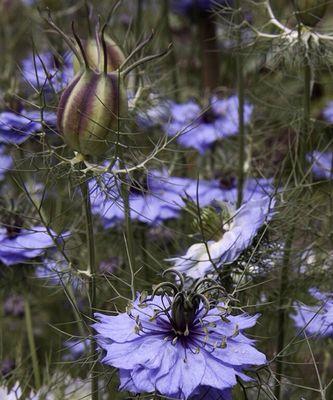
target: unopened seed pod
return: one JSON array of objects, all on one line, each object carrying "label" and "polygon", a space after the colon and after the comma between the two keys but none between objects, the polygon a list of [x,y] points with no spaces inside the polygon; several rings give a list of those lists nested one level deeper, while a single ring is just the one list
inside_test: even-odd
[{"label": "unopened seed pod", "polygon": [[328,0],[295,0],[295,8],[297,12],[297,17],[301,23],[305,25],[310,27],[314,27],[324,16],[327,8]]},{"label": "unopened seed pod", "polygon": [[[82,44],[84,50],[90,67],[94,70],[98,72],[103,71],[104,65],[104,57],[103,50],[102,46],[98,37],[95,38],[91,37],[86,40],[81,40]],[[120,48],[109,36],[105,35],[104,38],[106,47],[105,47],[107,54],[107,72],[109,73],[113,71],[116,71],[125,60],[125,56]],[[74,72],[77,73],[80,69],[80,65],[76,57],[74,57],[73,64]]]},{"label": "unopened seed pod", "polygon": [[70,148],[84,155],[99,155],[107,150],[111,146],[110,142],[116,142],[116,134],[119,118],[124,117],[127,111],[127,104],[126,93],[118,73],[114,72],[110,74],[102,73],[98,73],[90,69],[86,69],[85,71],[77,74],[62,94],[58,108],[57,119],[59,132],[62,134],[65,142]]}]

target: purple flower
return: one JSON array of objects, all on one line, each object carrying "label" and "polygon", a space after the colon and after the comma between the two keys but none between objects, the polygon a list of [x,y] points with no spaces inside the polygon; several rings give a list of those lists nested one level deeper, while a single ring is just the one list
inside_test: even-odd
[{"label": "purple flower", "polygon": [[274,205],[274,200],[267,196],[257,199],[253,199],[244,204],[237,210],[229,205],[229,216],[226,223],[221,227],[222,235],[219,240],[208,240],[207,245],[203,242],[192,245],[187,251],[185,255],[167,260],[173,263],[175,268],[189,277],[195,279],[204,277],[206,274],[214,272],[214,268],[222,268],[224,264],[228,264],[236,261],[243,251],[249,247],[260,229],[273,215],[272,209]]},{"label": "purple flower", "polygon": [[61,68],[59,65],[59,59],[49,52],[32,55],[31,56],[22,61],[22,69],[23,79],[27,84],[29,86],[34,88],[34,90],[43,88],[44,90],[58,92],[65,88],[73,77],[72,56],[70,53],[66,53],[63,58]]},{"label": "purple flower", "polygon": [[325,152],[313,151],[312,153],[307,155],[307,160],[312,164],[311,166],[312,172],[317,180],[323,179],[328,180],[333,178],[333,152]]},{"label": "purple flower", "polygon": [[333,122],[333,101],[329,101],[323,111],[323,115],[326,121],[327,121],[332,124]]},{"label": "purple flower", "polygon": [[[193,101],[181,104],[173,103],[170,109],[171,118],[169,122],[163,125],[165,132],[170,136],[177,136],[177,142],[184,147],[194,147],[201,155],[214,144],[218,140],[234,135],[238,133],[238,97],[232,96],[227,99],[220,99],[212,97],[210,107],[206,110],[201,109],[198,104]],[[246,103],[244,118],[245,124],[249,124],[252,114],[253,106]]]},{"label": "purple flower", "polygon": [[[196,203],[198,196],[200,207],[204,207],[216,201],[226,201],[230,203],[236,203],[237,199],[237,193],[236,180],[227,186],[219,180],[197,180],[188,178],[171,176],[166,170],[159,171],[155,169],[148,174],[146,181],[142,186],[142,190],[132,190],[129,199],[132,219],[155,226],[166,220],[179,217],[182,208],[186,205],[185,198],[189,199]],[[124,211],[123,202],[119,190],[119,185],[112,174],[105,174],[101,183],[99,184],[95,181],[90,181],[90,193],[93,213],[102,217],[103,224],[107,228],[114,226],[124,220]],[[245,182],[243,195],[244,202],[253,199],[258,199],[274,193],[274,187],[270,179],[249,179]]]},{"label": "purple flower", "polygon": [[325,337],[329,336],[333,336],[333,298],[332,294],[322,293],[318,290],[312,287],[309,292],[316,300],[320,301],[320,305],[314,306],[308,306],[304,305],[299,302],[295,302],[294,306],[296,310],[296,314],[292,314],[291,317],[294,321],[296,327],[305,331],[308,335]]},{"label": "purple flower", "polygon": [[27,262],[28,260],[36,257],[42,255],[47,248],[54,246],[54,242],[47,232],[45,227],[39,226],[28,229],[21,228],[16,226],[12,227],[8,226],[9,227],[0,227],[0,261],[4,264],[8,266],[20,263]]},{"label": "purple flower", "polygon": [[113,316],[98,313],[94,314],[97,321],[93,326],[97,333],[96,339],[99,345],[105,352],[102,363],[118,368],[120,376],[121,389],[136,393],[156,392],[168,397],[185,400],[194,397],[207,388],[213,388],[227,400],[231,388],[237,384],[237,376],[247,381],[251,379],[243,373],[243,369],[251,365],[261,365],[266,363],[266,357],[254,348],[254,341],[243,335],[243,330],[255,325],[258,315],[250,316],[245,314],[235,315],[227,314],[225,302],[210,303],[199,290],[203,282],[199,282],[190,290],[183,290],[183,278],[179,289],[169,282],[158,285],[161,290],[163,285],[173,286],[173,296],[165,294],[146,298],[141,294],[128,308],[128,312]]},{"label": "purple flower", "polygon": [[[13,144],[17,145],[21,144],[31,137],[31,135],[42,130],[41,120],[41,116],[40,112],[32,111],[26,111],[22,110],[21,113],[16,113],[8,111],[0,113],[0,143]],[[44,112],[43,117],[45,124],[54,126],[56,121],[55,114],[50,112]]]},{"label": "purple flower", "polygon": [[24,300],[23,296],[14,294],[7,297],[3,305],[3,311],[6,316],[10,315],[16,317],[23,317],[24,315]]},{"label": "purple flower", "polygon": [[64,343],[65,346],[69,353],[64,356],[63,359],[65,361],[70,361],[77,360],[89,349],[90,343],[89,339],[82,340],[72,339],[74,340],[69,340]]},{"label": "purple flower", "polygon": [[197,12],[208,12],[218,8],[218,6],[231,6],[233,0],[172,0],[171,6],[174,12],[184,15],[191,15]]},{"label": "purple flower", "polygon": [[4,146],[0,146],[0,181],[4,179],[4,176],[7,171],[12,167],[13,161],[11,156],[6,154],[5,153],[5,148]]}]

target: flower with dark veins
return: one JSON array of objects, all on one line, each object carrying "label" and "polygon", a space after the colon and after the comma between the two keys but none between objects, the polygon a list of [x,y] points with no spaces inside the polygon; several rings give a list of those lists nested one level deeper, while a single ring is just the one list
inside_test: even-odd
[{"label": "flower with dark veins", "polygon": [[[137,296],[126,312],[113,317],[100,313],[94,314],[97,321],[93,326],[97,333],[96,338],[99,345],[105,352],[102,363],[118,368],[120,373],[121,389],[136,393],[157,392],[162,395],[171,398],[187,400],[201,394],[206,390],[216,391],[223,399],[229,398],[231,388],[237,384],[237,376],[246,381],[252,380],[243,372],[251,365],[262,365],[266,363],[266,356],[254,348],[254,341],[243,335],[243,330],[255,325],[258,315],[250,316],[246,314],[231,315],[229,304],[230,298],[221,286],[208,279],[199,280],[189,289],[184,289],[184,277],[175,270],[164,271],[174,273],[178,276],[179,286],[167,281],[156,286],[151,297],[144,293]],[[159,296],[155,293],[163,291]]]}]

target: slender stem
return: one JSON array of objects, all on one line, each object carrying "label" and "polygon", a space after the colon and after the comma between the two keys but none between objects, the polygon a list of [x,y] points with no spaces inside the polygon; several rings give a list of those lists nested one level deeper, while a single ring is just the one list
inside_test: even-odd
[{"label": "slender stem", "polygon": [[304,73],[303,104],[303,121],[302,128],[300,133],[301,137],[299,139],[300,152],[299,156],[300,158],[299,162],[300,162],[301,177],[304,175],[306,167],[306,154],[310,144],[311,135],[310,124],[310,118],[311,96],[311,67],[307,61],[304,67]]},{"label": "slender stem", "polygon": [[[86,223],[86,231],[88,254],[88,266],[87,271],[89,275],[89,289],[90,311],[90,317],[93,321],[94,317],[94,312],[96,308],[96,272],[95,249],[91,204],[89,192],[88,180],[80,184],[81,189],[84,203]],[[98,389],[98,376],[97,365],[94,360],[95,358],[96,347],[96,343],[94,339],[91,340],[90,356],[93,363],[91,374],[92,374],[91,381],[91,396],[92,400],[98,400],[99,396]]]},{"label": "slender stem", "polygon": [[[245,177],[244,178],[245,150],[245,135],[244,114],[245,92],[244,76],[243,67],[243,58],[239,51],[236,56],[237,89],[238,99],[238,104],[239,146],[238,174],[237,189],[237,207],[241,206],[243,199],[243,189]],[[237,20],[239,28],[238,29],[237,36],[238,50],[241,48],[242,43],[240,23],[241,23],[241,16],[239,7],[241,2],[238,0],[236,1],[237,13]]]},{"label": "slender stem", "polygon": [[203,13],[198,16],[198,27],[201,50],[202,70],[202,84],[206,95],[218,87],[219,83],[220,62],[219,51],[216,34],[214,15],[209,13]]},{"label": "slender stem", "polygon": [[26,293],[24,303],[25,317],[27,333],[30,352],[31,355],[33,372],[35,385],[36,389],[40,388],[41,386],[41,377],[40,373],[38,360],[36,348],[33,331],[33,327],[32,322],[30,306],[28,295]]},{"label": "slender stem", "polygon": [[[279,294],[278,311],[278,320],[277,335],[276,352],[277,356],[276,363],[276,373],[277,379],[282,376],[283,372],[283,364],[279,358],[282,357],[282,352],[285,346],[285,322],[286,312],[284,303],[286,298],[286,294],[289,284],[290,263],[291,259],[291,250],[294,237],[295,228],[295,224],[293,224],[286,240],[281,271]],[[275,387],[275,396],[278,400],[282,400],[281,385],[277,383]]]},{"label": "slender stem", "polygon": [[[170,60],[169,64],[172,72],[172,81],[175,92],[174,91],[174,96],[177,102],[179,99],[179,82],[177,70],[177,62],[176,57],[175,50],[173,47],[173,51],[170,54]],[[164,0],[162,10],[162,20],[164,23],[164,25],[166,36],[168,43],[172,43],[173,42],[171,26],[170,25],[170,12],[169,8],[170,8],[169,0]]]}]

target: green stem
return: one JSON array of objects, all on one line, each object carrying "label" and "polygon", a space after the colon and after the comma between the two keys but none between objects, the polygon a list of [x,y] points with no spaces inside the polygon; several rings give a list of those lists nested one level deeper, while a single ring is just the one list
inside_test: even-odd
[{"label": "green stem", "polygon": [[[289,279],[291,256],[291,250],[294,237],[295,225],[293,224],[286,240],[281,271],[279,294],[278,309],[278,323],[277,332],[276,355],[276,375],[277,379],[282,376],[283,372],[283,364],[279,358],[281,357],[285,346],[285,322],[286,316],[285,303],[286,295],[289,284]],[[276,399],[282,400],[281,385],[277,383],[275,387],[275,395]]]},{"label": "green stem", "polygon": [[[238,110],[239,138],[239,151],[238,170],[237,193],[237,208],[241,206],[243,199],[243,189],[245,177],[244,169],[245,157],[245,135],[244,114],[245,92],[244,76],[243,67],[243,58],[239,51],[236,56],[237,89],[238,99]],[[241,22],[241,18],[240,1],[238,0],[236,1],[237,15],[237,22],[239,26]],[[241,31],[238,27],[237,37],[238,49],[240,49],[242,44]]]},{"label": "green stem", "polygon": [[26,294],[24,303],[25,317],[27,333],[30,352],[31,355],[33,372],[35,385],[36,389],[40,388],[41,386],[41,377],[40,373],[38,360],[36,348],[33,331],[33,327],[32,323],[31,312],[29,301],[28,294]]},{"label": "green stem", "polygon": [[[90,316],[91,320],[94,320],[94,312],[96,308],[96,272],[95,249],[93,226],[91,207],[91,203],[90,199],[88,181],[85,181],[80,185],[81,189],[84,203],[86,223],[86,231],[88,254],[88,261],[87,272],[89,275],[89,289],[90,311]],[[91,396],[92,400],[98,400],[99,396],[98,389],[98,376],[97,365],[94,360],[95,359],[96,345],[96,341],[93,339],[91,340],[90,355],[93,365],[91,371],[92,378],[91,381]]]}]

